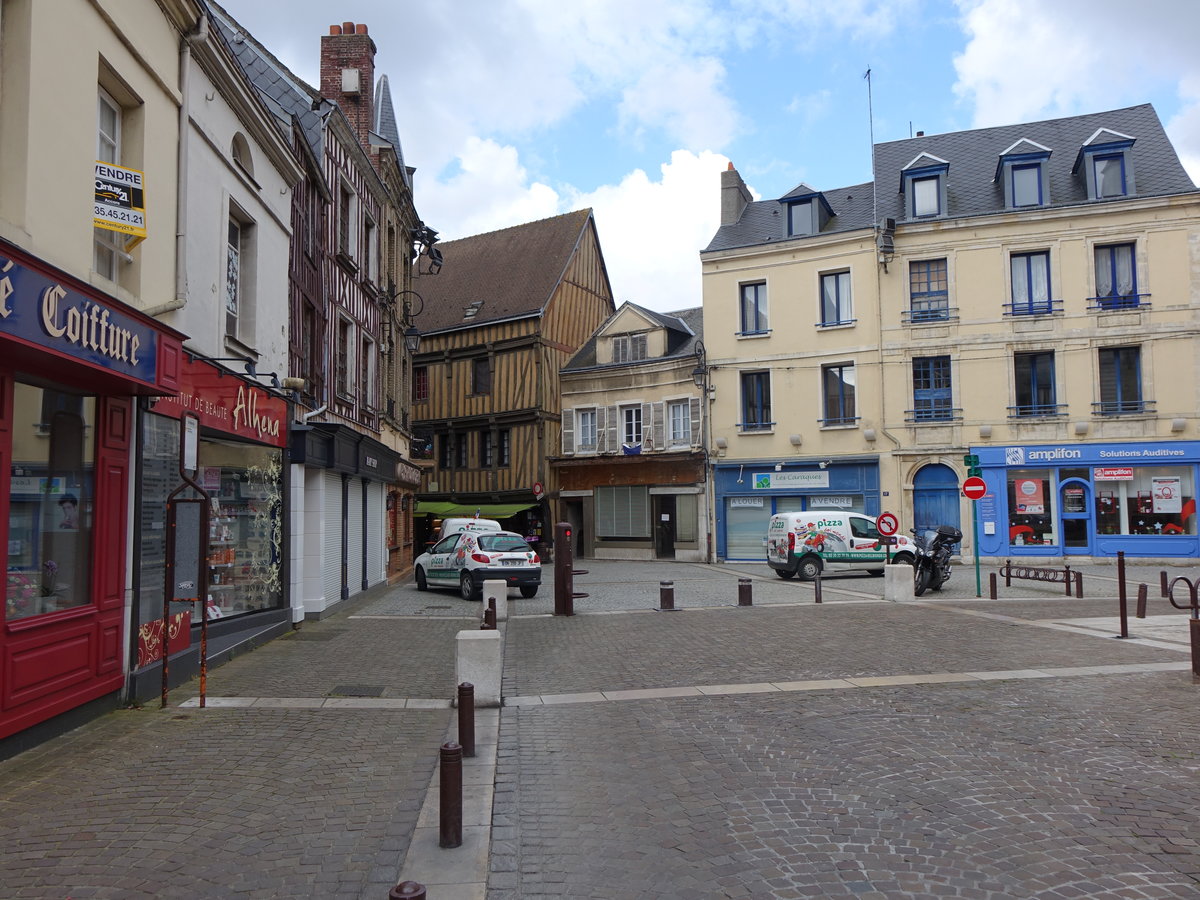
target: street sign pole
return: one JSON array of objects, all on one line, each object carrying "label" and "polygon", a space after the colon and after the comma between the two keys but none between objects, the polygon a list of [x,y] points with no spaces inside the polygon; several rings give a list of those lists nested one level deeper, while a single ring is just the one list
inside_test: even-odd
[{"label": "street sign pole", "polygon": [[972,543],[975,560],[976,588],[976,597],[981,598],[981,581],[980,554],[978,544],[978,500],[972,500]]},{"label": "street sign pole", "polygon": [[986,495],[987,487],[986,482],[978,475],[978,456],[966,456],[963,461],[968,465],[969,477],[962,483],[962,494],[972,501],[972,543],[975,560],[977,598],[981,596],[981,584],[980,555],[978,545],[978,512],[977,501]]}]

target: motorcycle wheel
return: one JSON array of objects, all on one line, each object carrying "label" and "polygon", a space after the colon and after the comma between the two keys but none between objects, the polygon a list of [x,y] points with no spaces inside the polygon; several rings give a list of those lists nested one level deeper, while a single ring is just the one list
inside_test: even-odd
[{"label": "motorcycle wheel", "polygon": [[916,565],[914,572],[914,595],[919,596],[923,595],[930,584],[930,572],[928,567],[924,565]]}]

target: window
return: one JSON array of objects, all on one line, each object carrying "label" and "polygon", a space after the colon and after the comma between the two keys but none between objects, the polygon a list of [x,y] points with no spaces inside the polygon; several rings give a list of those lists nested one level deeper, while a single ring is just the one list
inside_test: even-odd
[{"label": "window", "polygon": [[1099,351],[1100,400],[1097,411],[1102,415],[1112,415],[1144,412],[1145,406],[1141,392],[1140,347],[1135,346],[1104,348]]},{"label": "window", "polygon": [[624,486],[595,486],[594,493],[597,537],[602,538],[650,538],[650,507],[649,488],[645,484]]},{"label": "window", "polygon": [[742,418],[741,427],[743,431],[758,431],[771,429],[774,424],[772,417],[770,387],[770,373],[765,371],[741,373],[742,407]]},{"label": "window", "polygon": [[233,137],[231,144],[231,156],[234,163],[239,168],[252,180],[254,176],[254,165],[248,141],[242,133],[238,132]]},{"label": "window", "polygon": [[914,216],[936,216],[941,212],[940,199],[940,176],[931,176],[912,179],[912,210]]},{"label": "window", "polygon": [[851,301],[850,273],[846,272],[821,275],[822,306],[821,311],[821,325],[825,326],[845,324],[854,322]]},{"label": "window", "polygon": [[1127,192],[1125,164],[1125,153],[1108,153],[1093,155],[1093,168],[1095,183],[1095,198],[1104,198],[1125,196]]},{"label": "window", "polygon": [[1012,165],[1011,170],[1011,186],[1012,206],[1042,206],[1041,163],[1034,163],[1022,165]]},{"label": "window", "polygon": [[414,367],[413,374],[413,398],[414,402],[421,402],[428,401],[429,397],[429,373],[426,366]]},{"label": "window", "polygon": [[826,366],[822,368],[823,390],[825,415],[822,425],[848,425],[856,421],[855,390],[855,369],[852,363]]},{"label": "window", "polygon": [[352,335],[353,325],[349,320],[339,318],[336,350],[335,369],[335,389],[339,396],[349,399],[352,386],[351,379],[354,368]]},{"label": "window", "polygon": [[363,256],[361,262],[361,268],[364,279],[372,282],[376,281],[377,273],[376,261],[377,257],[377,230],[375,222],[368,217],[364,217],[363,236]]},{"label": "window", "polygon": [[[98,95],[97,140],[97,161],[121,164],[121,140],[122,110],[113,97],[101,88]],[[119,265],[123,258],[121,233],[107,229],[95,227],[94,232],[94,246],[93,269],[101,276],[111,281],[118,281]]]},{"label": "window", "polygon": [[501,467],[507,467],[511,464],[510,443],[510,433],[509,429],[501,429],[497,431],[497,464]]},{"label": "window", "polygon": [[236,338],[238,334],[238,319],[241,291],[241,228],[237,220],[231,217],[228,222],[227,237],[226,293],[225,302],[225,335]]},{"label": "window", "polygon": [[478,432],[479,448],[479,464],[481,468],[490,468],[493,466],[495,457],[492,433],[489,428]]},{"label": "window", "polygon": [[375,396],[376,366],[375,342],[368,336],[364,335],[361,347],[359,382],[360,386],[359,397],[362,405],[373,410],[376,406]]},{"label": "window", "polygon": [[645,334],[620,335],[613,339],[613,363],[624,363],[646,359],[647,349],[647,338]]},{"label": "window", "polygon": [[321,376],[327,368],[322,353],[321,331],[317,324],[319,320],[317,310],[312,304],[305,302],[302,311],[303,333],[300,342],[302,357],[300,364],[300,374],[307,382],[307,392],[315,398],[321,394]]},{"label": "window", "polygon": [[578,445],[580,449],[594,450],[597,445],[597,413],[595,409],[576,410],[576,426]]},{"label": "window", "polygon": [[1134,243],[1111,245],[1095,247],[1096,304],[1098,308],[1107,310],[1139,307],[1141,296],[1138,291]]},{"label": "window", "polygon": [[452,463],[454,456],[453,451],[455,440],[455,436],[451,434],[445,434],[440,436],[439,447],[439,455],[438,459],[440,468],[445,469],[451,468]]},{"label": "window", "polygon": [[1054,352],[1026,352],[1014,354],[1015,405],[1010,412],[1015,417],[1056,415],[1059,411],[1056,401]]},{"label": "window", "polygon": [[690,400],[670,401],[667,408],[668,414],[669,444],[673,446],[690,445],[691,441]]},{"label": "window", "polygon": [[768,331],[767,291],[765,282],[740,285],[740,334],[760,334]]},{"label": "window", "polygon": [[1046,250],[1039,252],[1012,254],[1010,261],[1011,275],[1011,297],[1010,311],[1012,315],[1029,315],[1046,314],[1052,312],[1049,269],[1049,254]]},{"label": "window", "polygon": [[942,259],[910,262],[910,322],[919,322],[949,319],[947,259]]},{"label": "window", "polygon": [[468,465],[468,453],[469,447],[467,434],[454,435],[454,464],[456,468],[466,468]]},{"label": "window", "polygon": [[788,204],[787,208],[788,224],[788,234],[792,236],[815,234],[813,215],[813,204],[811,200]]},{"label": "window", "polygon": [[640,445],[643,437],[642,406],[638,405],[622,407],[621,411],[622,421],[622,440],[625,445]]},{"label": "window", "polygon": [[921,421],[947,420],[953,418],[952,401],[951,362],[949,355],[935,357],[918,357],[913,359],[913,376],[914,420]]},{"label": "window", "polygon": [[337,245],[338,253],[349,260],[353,259],[356,232],[353,226],[354,204],[354,194],[348,186],[340,183],[338,199],[338,241]]},{"label": "window", "polygon": [[490,394],[492,389],[492,376],[490,360],[487,356],[472,360],[472,394]]}]

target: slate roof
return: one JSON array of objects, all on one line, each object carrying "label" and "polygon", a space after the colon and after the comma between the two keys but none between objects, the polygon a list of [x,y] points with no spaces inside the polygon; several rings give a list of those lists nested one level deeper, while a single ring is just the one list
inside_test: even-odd
[{"label": "slate roof", "polygon": [[[462,239],[437,243],[445,261],[438,275],[420,275],[412,285],[424,300],[424,309],[415,320],[416,326],[426,334],[463,327],[477,327],[490,322],[542,314],[553,295],[592,217],[592,210],[587,208],[562,215]],[[464,312],[479,303],[474,317],[464,320]]]},{"label": "slate roof", "polygon": [[[1101,127],[1135,138],[1131,151],[1137,198],[1196,192],[1197,188],[1186,173],[1151,103],[1127,108],[1037,122],[923,136],[874,145],[878,218],[894,218],[901,227],[905,222],[901,172],[921,153],[948,161],[946,219],[1005,212],[1003,186],[994,180],[1000,155],[1023,139],[1052,149],[1048,165],[1050,209],[1088,204],[1083,176],[1071,173],[1082,145]],[[721,226],[704,252],[804,239],[786,236],[786,210],[777,199],[750,202],[738,223]],[[835,213],[820,234],[846,232],[874,227],[870,182],[822,192]]]},{"label": "slate roof", "polygon": [[[688,357],[694,356],[697,343],[701,341],[703,329],[703,306],[669,313],[659,313],[633,303],[627,303],[622,306],[633,306],[663,327],[668,330],[668,347],[665,356],[636,362],[606,364],[603,368],[622,368],[642,363],[651,363],[664,359]],[[560,371],[579,371],[597,367],[596,348],[599,334],[613,317],[610,316]]]},{"label": "slate roof", "polygon": [[395,151],[402,176],[410,189],[412,188],[411,177],[406,167],[387,75],[378,77],[373,107],[374,119],[372,131],[389,143]]}]

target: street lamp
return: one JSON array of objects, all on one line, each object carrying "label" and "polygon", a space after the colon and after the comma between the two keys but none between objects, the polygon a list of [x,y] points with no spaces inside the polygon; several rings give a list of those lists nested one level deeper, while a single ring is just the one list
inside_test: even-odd
[{"label": "street lamp", "polygon": [[[423,296],[412,290],[392,291],[389,295],[388,299],[394,302],[401,297],[401,323],[403,327],[403,337],[405,346],[409,353],[414,354],[418,351],[421,341],[421,334],[415,323],[415,318],[423,312],[424,304]],[[410,294],[415,299],[415,303],[409,299]]]},{"label": "street lamp", "polygon": [[695,347],[695,355],[697,359],[697,365],[692,371],[692,378],[695,385],[702,390],[705,388],[707,378],[706,357],[706,352],[702,341],[697,340]]}]

